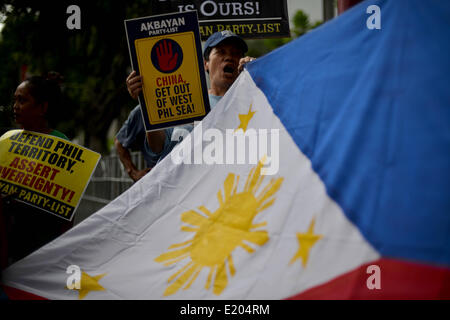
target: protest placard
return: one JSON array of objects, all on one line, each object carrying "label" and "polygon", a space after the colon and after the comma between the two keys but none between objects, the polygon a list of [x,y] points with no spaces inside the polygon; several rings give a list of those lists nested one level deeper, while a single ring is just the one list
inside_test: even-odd
[{"label": "protest placard", "polygon": [[210,111],[202,54],[197,15],[195,11],[163,15],[126,20],[125,24],[132,66],[137,73],[143,76],[143,90],[139,97],[142,112],[146,131],[162,129],[201,120]]},{"label": "protest placard", "polygon": [[230,0],[191,0],[187,1],[183,0],[161,0],[159,1],[152,1],[152,12],[158,13],[183,12],[190,10],[197,10],[199,20],[201,39],[206,40],[213,32],[228,30],[246,39],[259,38],[290,37],[289,19],[286,0],[242,1]]},{"label": "protest placard", "polygon": [[23,130],[10,130],[0,137],[0,193],[11,196],[16,200],[41,209],[66,220],[71,221],[94,170],[100,158],[100,154],[68,141],[54,136]]}]

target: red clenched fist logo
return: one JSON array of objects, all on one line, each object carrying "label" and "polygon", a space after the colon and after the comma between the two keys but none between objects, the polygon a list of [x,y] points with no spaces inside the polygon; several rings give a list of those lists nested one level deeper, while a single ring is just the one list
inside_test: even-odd
[{"label": "red clenched fist logo", "polygon": [[182,62],[183,57],[183,53],[181,48],[178,43],[171,39],[162,39],[155,44],[152,49],[151,55],[151,59],[153,64],[158,71],[165,73],[171,73],[177,70],[180,66]]}]

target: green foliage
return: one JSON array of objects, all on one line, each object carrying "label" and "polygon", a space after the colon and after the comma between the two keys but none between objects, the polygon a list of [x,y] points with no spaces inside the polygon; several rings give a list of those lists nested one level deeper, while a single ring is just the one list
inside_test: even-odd
[{"label": "green foliage", "polygon": [[[127,43],[123,20],[150,15],[154,12],[163,13],[168,3],[151,0],[136,0],[116,1],[98,0],[94,1],[82,0],[37,1],[33,0],[5,0],[0,7],[0,15],[5,25],[0,35],[0,114],[0,134],[14,126],[11,109],[13,93],[21,80],[22,68],[26,66],[27,72],[33,75],[45,74],[49,71],[57,71],[64,77],[63,90],[64,100],[59,109],[52,112],[53,120],[52,127],[63,132],[71,138],[83,131],[85,139],[83,145],[102,153],[108,152],[107,131],[114,119],[119,119],[119,123],[123,122],[136,102],[131,99],[126,90],[125,79],[131,70]],[[249,40],[249,55],[258,57],[290,41],[290,37],[281,39]],[[298,11],[294,18],[293,37],[298,37],[315,27],[304,12]],[[81,9],[81,30],[67,30],[66,21],[69,16],[66,12],[68,5],[77,4]]]},{"label": "green foliage", "polygon": [[[21,79],[21,67],[26,66],[27,72],[34,75],[45,74],[52,69],[62,74],[65,80],[63,84],[64,101],[59,110],[53,110],[54,122],[52,126],[73,138],[80,132],[84,132],[86,146],[100,152],[107,151],[107,131],[113,120],[117,118],[124,120],[136,102],[132,101],[126,90],[125,79],[130,71],[130,62],[123,20],[152,14],[152,0],[114,1],[68,1],[64,0],[54,1],[8,0],[0,9],[5,25],[1,33],[0,44],[0,86],[0,128],[4,131],[14,126],[11,115],[12,96]],[[77,4],[81,9],[81,30],[69,30],[66,26],[67,18],[71,15],[66,13],[67,6]]]},{"label": "green foliage", "polygon": [[316,21],[313,25],[309,20],[309,16],[301,10],[298,10],[294,16],[292,20],[294,26],[291,30],[291,38],[281,38],[258,40],[248,40],[249,47],[248,56],[259,57],[289,42],[293,39],[299,37],[303,35],[309,31],[317,27],[323,23],[322,21]]}]

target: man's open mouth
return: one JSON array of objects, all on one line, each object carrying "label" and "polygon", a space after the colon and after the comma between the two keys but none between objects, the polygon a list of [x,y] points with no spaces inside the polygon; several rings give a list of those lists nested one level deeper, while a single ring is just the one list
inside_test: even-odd
[{"label": "man's open mouth", "polygon": [[232,74],[234,73],[234,68],[232,66],[226,65],[228,66],[225,66],[223,70],[225,72],[223,73]]}]

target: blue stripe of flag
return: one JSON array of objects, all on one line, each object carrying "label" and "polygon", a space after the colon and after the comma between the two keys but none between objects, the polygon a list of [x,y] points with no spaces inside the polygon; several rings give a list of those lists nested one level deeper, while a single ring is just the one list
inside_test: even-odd
[{"label": "blue stripe of flag", "polygon": [[[437,0],[428,1],[414,0],[370,0],[361,3],[339,17],[249,65],[248,69],[258,87],[265,93],[276,114],[290,133],[296,144],[310,159],[314,169],[325,183],[328,193],[341,207],[348,218],[357,226],[368,241],[384,256],[450,266],[450,41],[450,2]],[[368,30],[366,8],[374,3],[381,8],[381,30]]]}]

